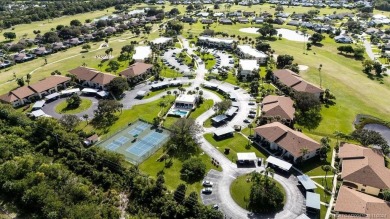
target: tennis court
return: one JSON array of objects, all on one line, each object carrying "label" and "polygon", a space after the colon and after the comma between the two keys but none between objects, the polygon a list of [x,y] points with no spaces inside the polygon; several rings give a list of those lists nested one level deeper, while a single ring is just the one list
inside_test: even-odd
[{"label": "tennis court", "polygon": [[135,164],[139,164],[151,155],[161,147],[164,143],[168,141],[169,137],[169,131],[162,129],[156,129],[152,128],[152,125],[142,121],[137,121],[124,129],[116,133],[104,141],[97,145],[107,150],[113,151],[124,155],[128,161]]}]

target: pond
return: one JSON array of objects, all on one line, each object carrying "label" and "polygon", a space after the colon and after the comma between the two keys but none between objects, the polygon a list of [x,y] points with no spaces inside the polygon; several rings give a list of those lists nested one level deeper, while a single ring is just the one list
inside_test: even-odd
[{"label": "pond", "polygon": [[390,145],[390,129],[387,127],[383,125],[379,124],[366,124],[363,129],[372,130],[380,133],[385,140],[387,141],[388,145]]}]

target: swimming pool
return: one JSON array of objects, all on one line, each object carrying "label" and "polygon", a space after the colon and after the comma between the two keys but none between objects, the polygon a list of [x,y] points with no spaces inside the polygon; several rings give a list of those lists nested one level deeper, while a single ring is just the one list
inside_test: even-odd
[{"label": "swimming pool", "polygon": [[176,109],[174,109],[168,114],[175,115],[179,116],[183,118],[183,117],[187,117],[187,116],[189,113],[189,111],[187,111]]}]

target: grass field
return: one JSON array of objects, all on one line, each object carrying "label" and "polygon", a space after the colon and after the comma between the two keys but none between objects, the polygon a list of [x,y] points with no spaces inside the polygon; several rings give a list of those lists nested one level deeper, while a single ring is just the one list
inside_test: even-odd
[{"label": "grass field", "polygon": [[[201,182],[196,182],[192,184],[189,184],[184,181],[180,179],[180,171],[182,167],[182,161],[173,157],[173,164],[170,168],[165,167],[165,162],[161,162],[157,161],[160,156],[164,153],[162,148],[160,149],[141,164],[139,166],[140,170],[150,175],[151,177],[156,178],[159,171],[164,171],[165,183],[169,190],[174,191],[178,185],[182,183],[187,186],[187,195],[193,191],[199,194],[200,190],[201,190],[202,186]],[[221,167],[216,167],[211,163],[211,159],[207,154],[201,153],[198,155],[206,165],[207,169],[207,173],[211,169],[215,169],[221,171]]]},{"label": "grass field", "polygon": [[[237,133],[234,134],[234,137],[221,140],[218,141],[213,138],[213,134],[212,133],[208,133],[204,135],[205,139],[209,142],[228,158],[230,160],[233,162],[237,159],[237,155],[235,155],[239,152],[255,152],[257,157],[261,157],[263,158],[267,157],[265,151],[264,153],[256,148],[244,137],[241,134]],[[224,151],[226,147],[230,149],[230,153],[225,155]]]},{"label": "grass field", "polygon": [[194,110],[196,111],[191,112],[190,116],[188,117],[194,119],[195,119],[201,115],[209,109],[214,105],[214,101],[210,99],[206,99],[208,100],[203,100],[205,101]]},{"label": "grass field", "polygon": [[[328,177],[325,181],[324,178],[319,178],[311,179],[321,185],[325,188],[330,188],[330,191],[333,185],[332,180],[333,179],[332,177]],[[320,194],[322,203],[323,202],[328,203],[330,202],[331,195],[325,192],[324,189],[317,187],[318,188],[314,191],[319,194]]]},{"label": "grass field", "polygon": [[[114,6],[105,10],[94,11],[89,13],[78,14],[70,16],[65,16],[48,20],[33,22],[29,24],[23,24],[14,26],[14,27],[2,30],[2,32],[15,32],[17,37],[16,41],[25,34],[27,34],[27,38],[35,38],[35,34],[33,34],[33,30],[40,30],[42,35],[46,32],[50,31],[52,27],[55,29],[57,25],[70,25],[70,21],[76,19],[84,23],[86,19],[93,19],[101,17],[105,15],[111,15],[115,11]],[[0,36],[0,41],[4,41],[5,39],[2,33]]]},{"label": "grass field", "polygon": [[80,113],[86,110],[92,106],[92,101],[88,99],[82,98],[81,97],[81,101],[80,105],[76,108],[68,108],[68,103],[64,100],[58,104],[55,108],[55,112],[61,114],[75,114]]},{"label": "grass field", "polygon": [[[247,180],[249,178],[250,180],[251,176],[249,174],[248,175],[244,175],[239,177],[235,180],[233,182],[231,185],[230,190],[231,195],[234,201],[241,207],[245,209],[248,209],[247,205],[249,204],[250,192],[252,184],[252,182]],[[277,183],[276,184],[278,188],[282,191],[284,198],[284,203],[285,201],[286,193],[284,189],[281,184],[274,180],[273,181]]]}]

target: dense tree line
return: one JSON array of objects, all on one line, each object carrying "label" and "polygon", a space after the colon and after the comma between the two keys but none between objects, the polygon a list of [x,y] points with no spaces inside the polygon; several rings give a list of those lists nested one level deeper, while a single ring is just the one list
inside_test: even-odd
[{"label": "dense tree line", "polygon": [[[165,188],[163,175],[161,173],[155,181],[140,173],[136,167],[128,165],[121,155],[102,150],[98,147],[86,148],[80,142],[87,134],[82,131],[65,129],[57,120],[50,118],[41,118],[35,121],[31,120],[22,113],[15,111],[10,105],[0,105],[0,172],[0,199],[12,207],[17,214],[26,218],[118,218],[123,213],[121,209],[137,217],[184,218],[222,218],[222,214],[198,203],[197,194],[183,195],[183,202],[177,202],[172,194]],[[129,203],[121,208],[117,206],[124,205],[127,198]]]},{"label": "dense tree line", "polygon": [[27,2],[19,3],[27,6],[27,9],[21,9],[18,7],[14,7],[11,12],[7,7],[6,3],[0,0],[0,22],[0,28],[8,28],[17,24],[30,23],[36,21],[40,21],[48,19],[51,19],[65,15],[72,15],[76,14],[85,13],[97,10],[102,10],[114,6],[122,4],[130,4],[135,1],[129,0],[98,0],[94,1],[50,1],[44,2],[44,6],[39,7],[35,7]]}]

